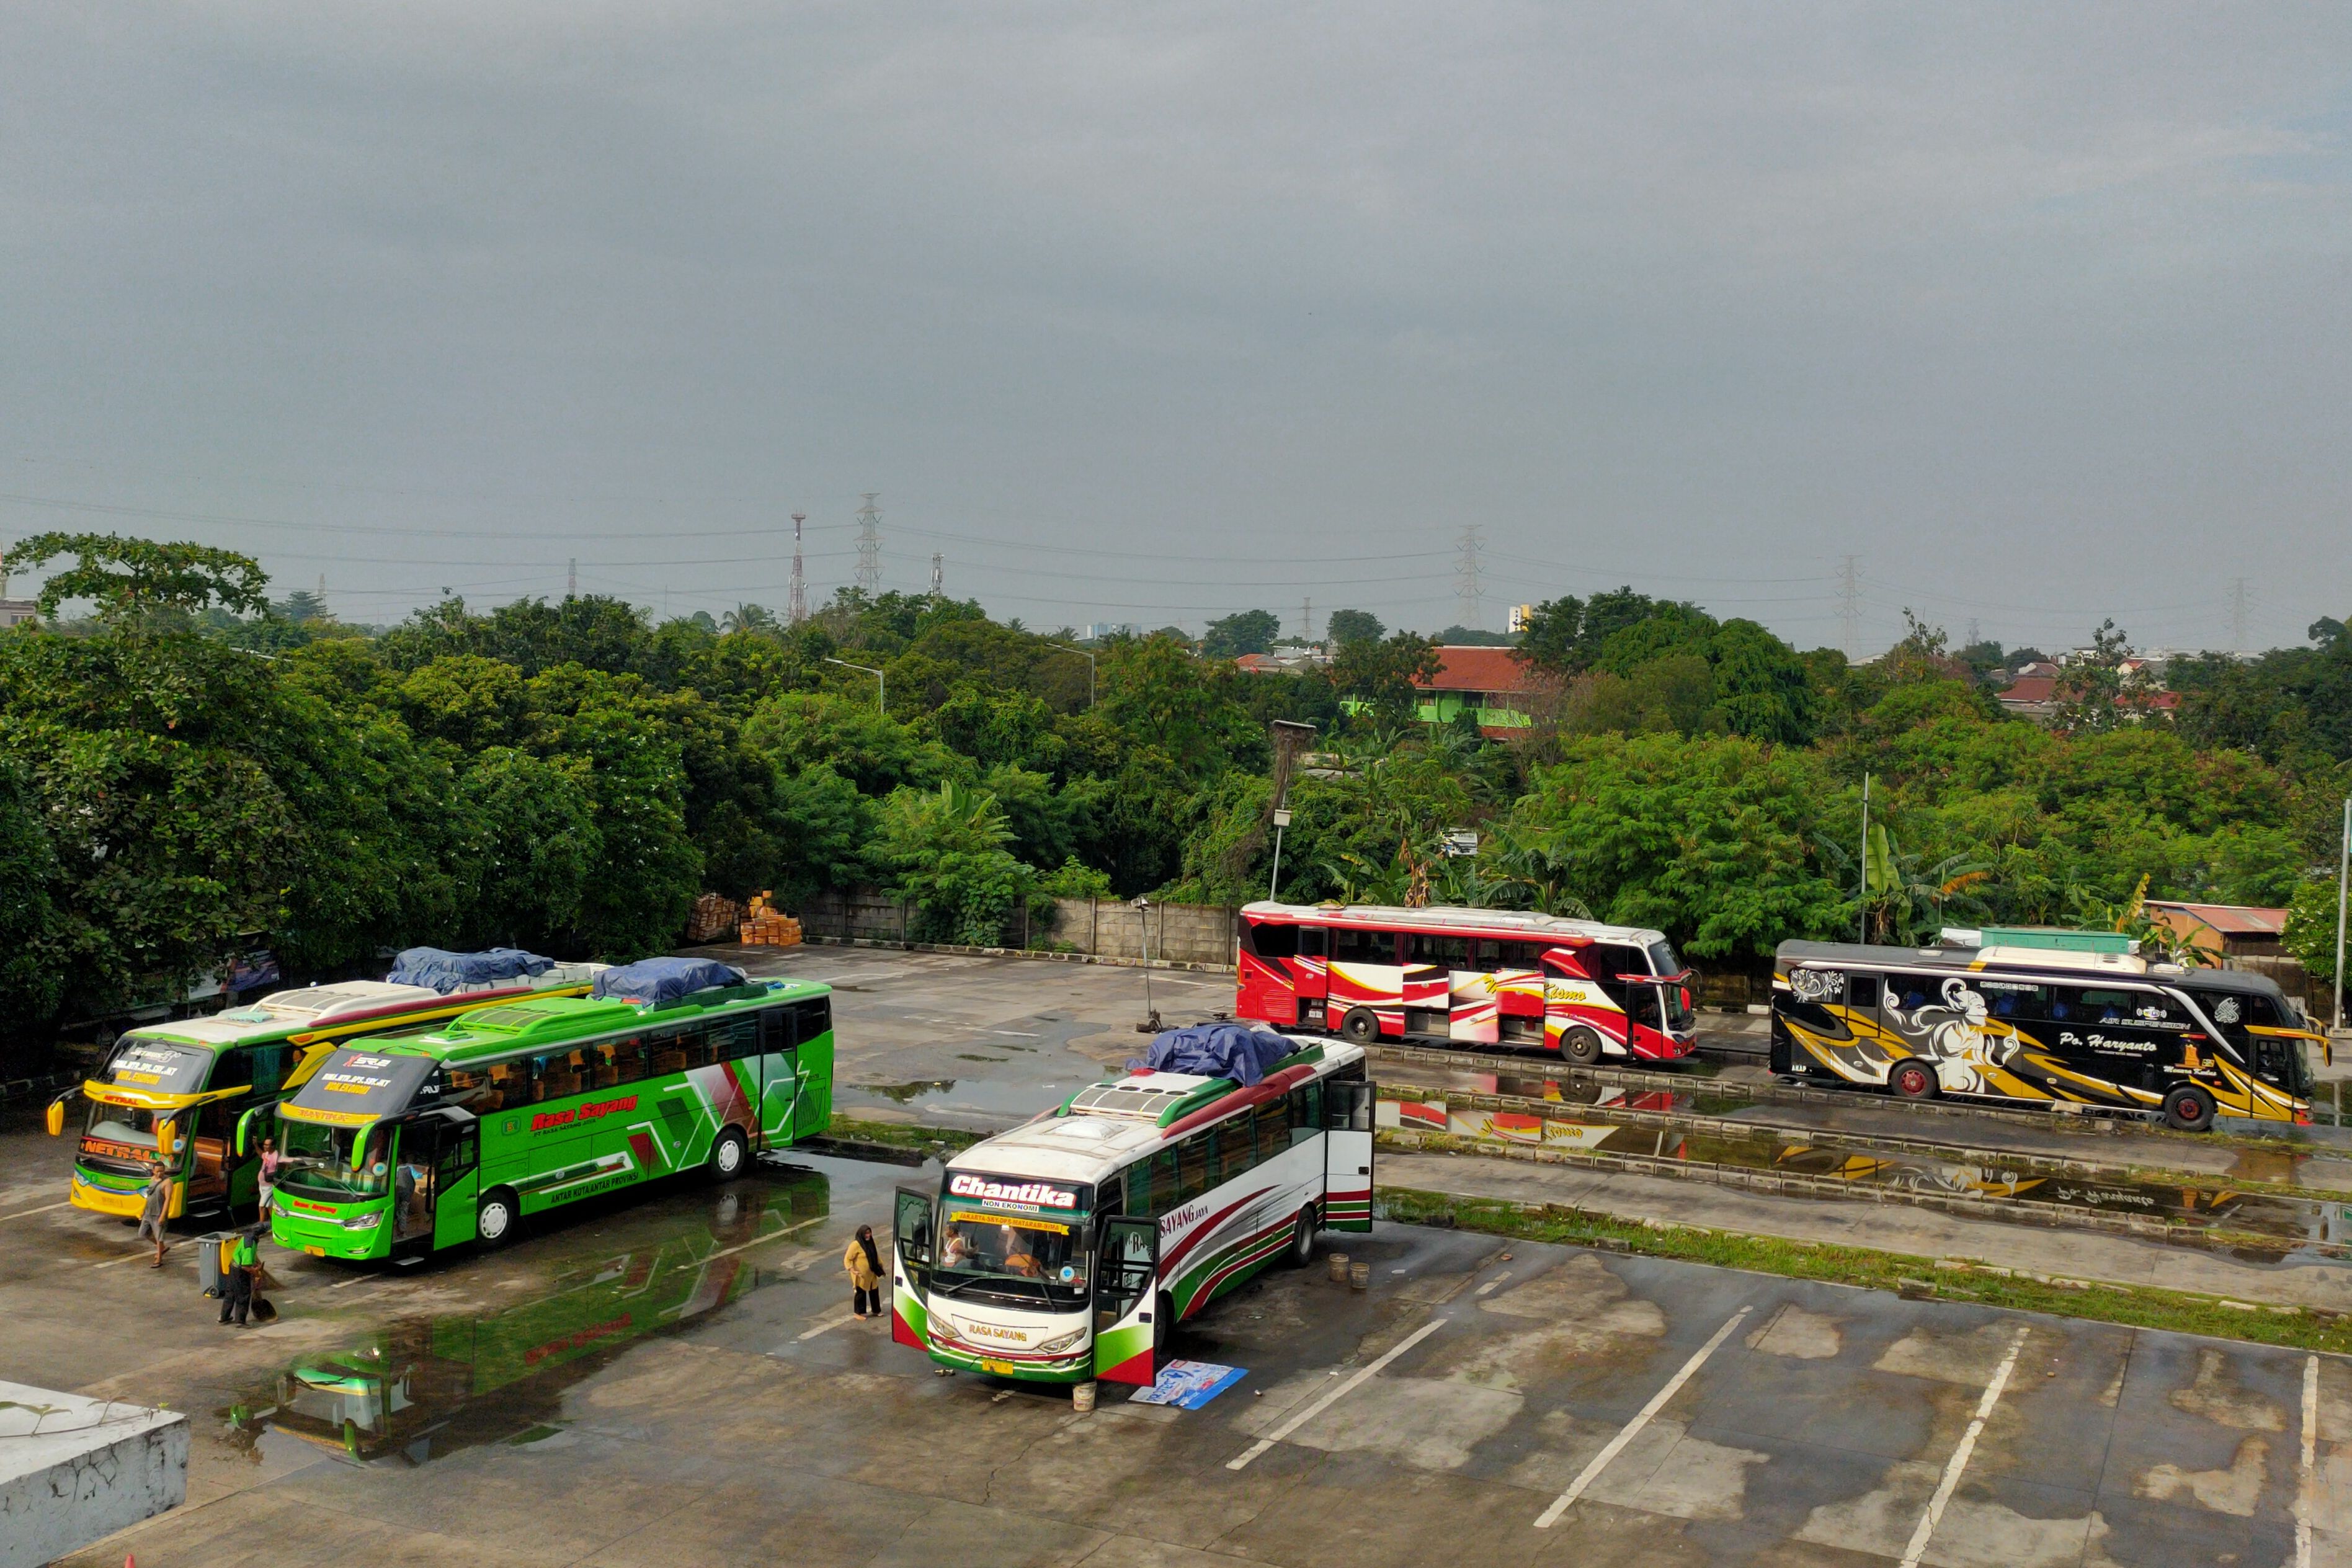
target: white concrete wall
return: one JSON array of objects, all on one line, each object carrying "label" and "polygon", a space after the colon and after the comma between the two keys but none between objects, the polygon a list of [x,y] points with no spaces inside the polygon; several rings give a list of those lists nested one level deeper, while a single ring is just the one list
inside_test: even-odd
[{"label": "white concrete wall", "polygon": [[189,1426],[184,1415],[0,1382],[0,1568],[36,1568],[182,1503],[185,1499],[190,1446]]}]

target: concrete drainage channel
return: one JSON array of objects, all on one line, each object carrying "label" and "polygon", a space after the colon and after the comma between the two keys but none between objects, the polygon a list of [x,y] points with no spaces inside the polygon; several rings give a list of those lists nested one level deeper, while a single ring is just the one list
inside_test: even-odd
[{"label": "concrete drainage channel", "polygon": [[1675,1177],[1778,1195],[1910,1205],[1968,1217],[2150,1237],[2173,1245],[2352,1258],[2352,1244],[2336,1239],[2343,1204],[2336,1197],[2246,1191],[2210,1176],[2157,1176],[2111,1162],[2051,1158],[2018,1151],[1973,1148],[1949,1142],[1783,1127],[1699,1112],[1444,1089],[1425,1089],[1384,1079],[1379,1118],[1383,1147],[1465,1153]]}]

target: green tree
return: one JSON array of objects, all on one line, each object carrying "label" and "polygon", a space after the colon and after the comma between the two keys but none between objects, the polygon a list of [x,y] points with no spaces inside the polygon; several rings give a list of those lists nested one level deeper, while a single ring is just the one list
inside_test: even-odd
[{"label": "green tree", "polygon": [[1378,617],[1368,612],[1356,609],[1340,609],[1331,613],[1327,621],[1327,639],[1336,648],[1360,642],[1379,642],[1385,634],[1385,627]]},{"label": "green tree", "polygon": [[932,939],[985,947],[999,943],[1006,916],[1026,893],[1033,872],[1005,849],[1014,835],[993,795],[950,782],[929,793],[900,788],[882,805],[876,854],[877,861],[897,874],[896,891],[923,912],[922,934]]},{"label": "green tree", "polygon": [[1392,726],[1412,721],[1421,699],[1421,683],[1433,680],[1442,667],[1442,658],[1430,638],[1402,631],[1380,642],[1355,642],[1340,647],[1328,672],[1334,688],[1360,705],[1373,722]]},{"label": "green tree", "polygon": [[87,599],[96,602],[100,620],[113,623],[135,620],[161,613],[191,616],[214,606],[247,614],[265,613],[267,575],[256,561],[233,552],[186,542],[164,543],[109,534],[47,532],[24,538],[5,553],[10,573],[35,573],[63,554],[76,557],[76,565],[48,575],[36,601],[44,618],[51,618],[67,601]]},{"label": "green tree", "polygon": [[1265,610],[1251,610],[1235,613],[1209,622],[1201,647],[1202,657],[1228,659],[1243,654],[1260,654],[1268,652],[1280,631],[1279,617]]}]

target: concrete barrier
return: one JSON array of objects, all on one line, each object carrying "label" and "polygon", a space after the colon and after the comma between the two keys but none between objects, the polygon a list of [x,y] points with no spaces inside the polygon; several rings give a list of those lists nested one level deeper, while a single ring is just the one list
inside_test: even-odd
[{"label": "concrete barrier", "polygon": [[184,1415],[0,1382],[0,1568],[37,1568],[178,1505],[185,1500],[190,1446],[189,1424]]}]

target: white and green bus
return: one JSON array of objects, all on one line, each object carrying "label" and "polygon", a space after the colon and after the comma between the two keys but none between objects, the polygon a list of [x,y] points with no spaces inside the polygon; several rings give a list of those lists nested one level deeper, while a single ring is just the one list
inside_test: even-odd
[{"label": "white and green bus", "polygon": [[[332,1051],[298,1092],[277,1107],[281,1163],[271,1228],[278,1244],[318,1256],[356,1260],[509,1239],[523,1216],[677,1172],[705,1171],[722,1180],[742,1173],[754,1153],[824,1131],[830,1120],[834,1051],[829,986],[811,982],[748,981],[738,972],[693,961],[656,960],[599,974],[594,996],[522,1000],[478,1010],[432,1029],[379,1037]],[[688,983],[643,984],[635,977],[673,972]]]},{"label": "white and green bus", "polygon": [[1355,1045],[1291,1038],[1297,1049],[1273,1063],[1256,1085],[1177,1072],[1142,1070],[1088,1086],[1047,1115],[964,1151],[947,1163],[938,1187],[901,1187],[897,1194],[893,1244],[893,1337],[947,1366],[1010,1378],[1074,1385],[1097,1379],[1149,1385],[1164,1364],[1171,1329],[1275,1260],[1307,1263],[1318,1230],[1370,1231],[1371,1224],[1373,1097],[1362,1049]]}]

